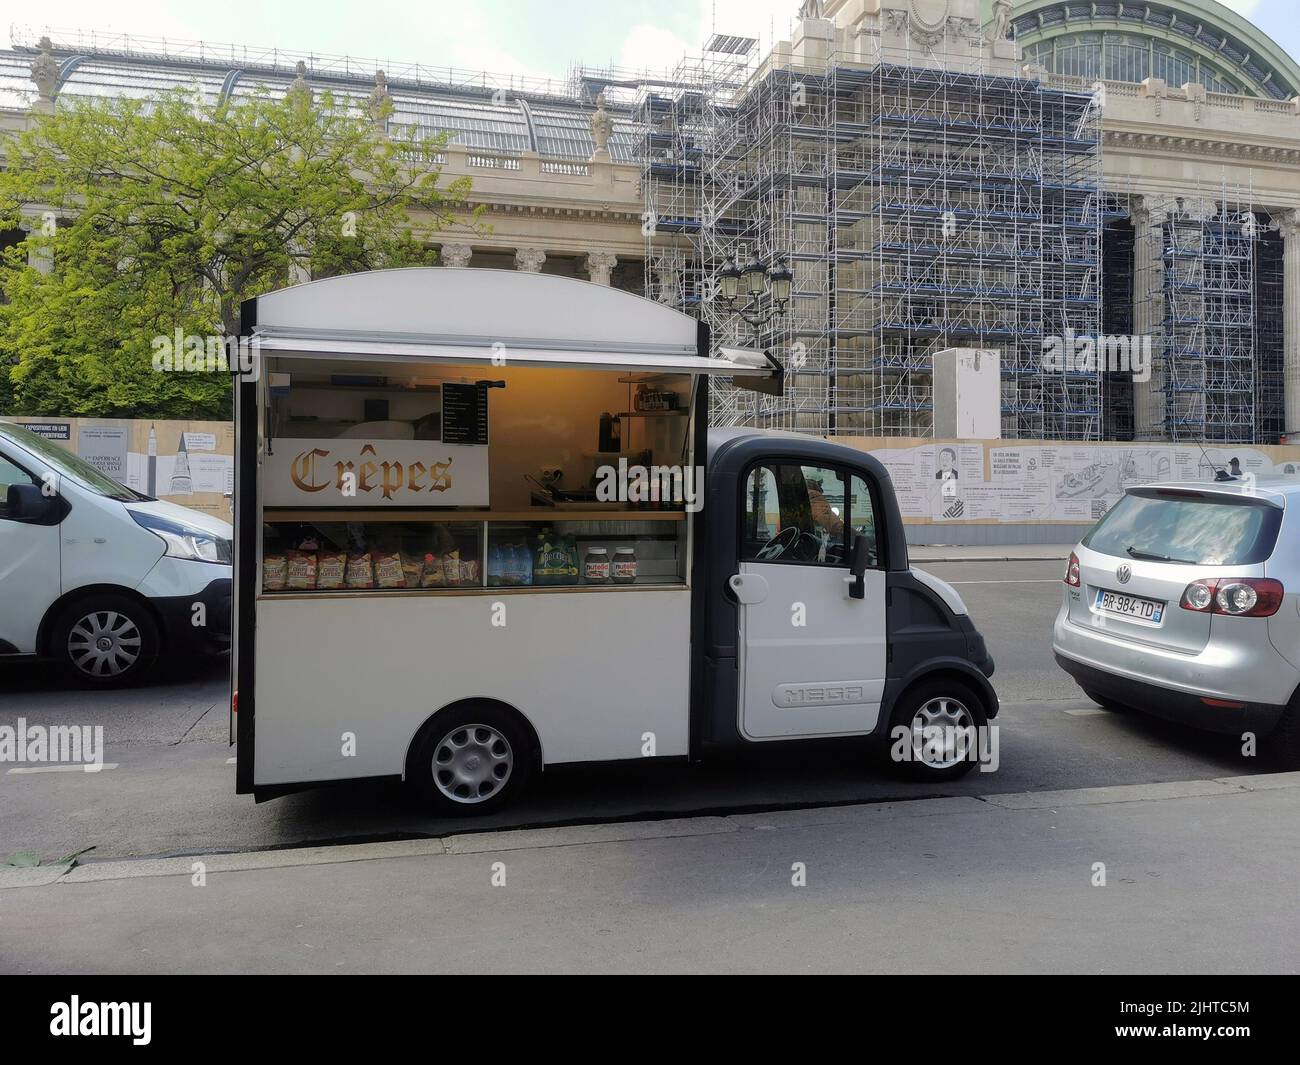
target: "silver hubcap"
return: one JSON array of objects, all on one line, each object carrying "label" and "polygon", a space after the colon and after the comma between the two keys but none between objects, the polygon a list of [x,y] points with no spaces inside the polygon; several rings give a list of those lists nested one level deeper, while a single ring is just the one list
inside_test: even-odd
[{"label": "silver hubcap", "polygon": [[975,741],[974,719],[967,707],[957,699],[949,697],[939,697],[927,701],[916,713],[912,722],[913,749],[914,757],[928,767],[936,770],[950,768],[971,756]]},{"label": "silver hubcap", "polygon": [[457,728],[444,736],[435,749],[432,766],[434,780],[440,792],[450,800],[467,805],[481,803],[500,792],[507,782],[513,769],[513,751],[508,741],[497,729],[485,725],[473,724]]},{"label": "silver hubcap", "polygon": [[142,637],[135,623],[127,616],[111,611],[101,611],[84,616],[71,629],[67,645],[68,654],[76,667],[86,674],[97,677],[117,676],[130,669],[139,659],[142,647]]}]

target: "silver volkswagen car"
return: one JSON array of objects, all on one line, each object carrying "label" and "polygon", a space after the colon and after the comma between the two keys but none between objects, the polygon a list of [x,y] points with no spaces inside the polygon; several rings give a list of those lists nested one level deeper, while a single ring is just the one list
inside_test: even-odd
[{"label": "silver volkswagen car", "polygon": [[1219,732],[1256,735],[1262,751],[1287,766],[1300,766],[1300,486],[1293,482],[1178,483],[1131,488],[1078,545],[1068,561],[1062,605],[1053,629],[1055,659],[1096,703],[1109,708],[1130,708]]}]

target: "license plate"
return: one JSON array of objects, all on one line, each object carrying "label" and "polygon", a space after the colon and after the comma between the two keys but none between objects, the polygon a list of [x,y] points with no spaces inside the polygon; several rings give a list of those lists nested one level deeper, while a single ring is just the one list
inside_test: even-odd
[{"label": "license plate", "polygon": [[1104,612],[1159,624],[1162,620],[1166,603],[1102,589],[1097,589],[1095,603],[1096,608]]}]

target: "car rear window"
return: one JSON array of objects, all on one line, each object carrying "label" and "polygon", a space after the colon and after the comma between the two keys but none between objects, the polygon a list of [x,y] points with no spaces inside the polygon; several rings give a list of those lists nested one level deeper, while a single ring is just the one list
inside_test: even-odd
[{"label": "car rear window", "polygon": [[1251,565],[1268,559],[1276,542],[1282,511],[1256,501],[1183,493],[1126,494],[1087,535],[1082,542],[1085,547],[1109,555],[1213,566]]}]

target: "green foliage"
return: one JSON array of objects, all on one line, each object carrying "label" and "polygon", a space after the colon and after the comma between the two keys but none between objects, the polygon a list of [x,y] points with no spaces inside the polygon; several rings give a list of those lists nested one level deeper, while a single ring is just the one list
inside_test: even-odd
[{"label": "green foliage", "polygon": [[[390,140],[369,118],[323,94],[312,102],[304,93],[277,100],[264,95],[210,104],[177,90],[146,100],[115,98],[76,101],[50,115],[33,116],[32,126],[8,139],[0,179],[0,229],[34,225],[26,243],[6,250],[0,265],[0,413],[75,416],[218,418],[230,415],[230,380],[222,374],[155,372],[153,337],[235,335],[242,301],[293,282],[367,269],[433,263],[429,234],[456,223],[452,211],[470,192],[466,177],[438,188],[439,169],[431,163],[446,138]],[[28,251],[51,267],[45,272],[28,265]]]}]

